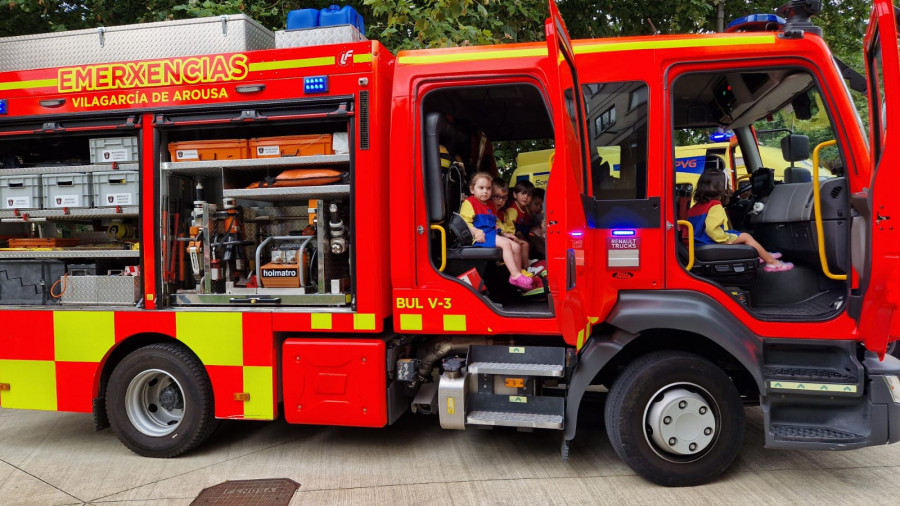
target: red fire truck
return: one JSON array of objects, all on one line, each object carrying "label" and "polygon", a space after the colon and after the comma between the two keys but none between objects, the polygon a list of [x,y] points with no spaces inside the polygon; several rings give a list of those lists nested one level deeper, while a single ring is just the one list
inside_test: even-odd
[{"label": "red fire truck", "polygon": [[[762,406],[767,448],[852,449],[900,440],[900,362],[883,353],[900,334],[897,202],[899,144],[888,141],[886,124],[900,124],[900,108],[888,108],[885,94],[900,85],[896,14],[890,0],[875,0],[866,40],[870,134],[865,133],[838,65],[810,18],[822,6],[818,0],[793,0],[773,16],[753,17],[723,33],[571,41],[551,0],[545,43],[390,52],[349,26],[271,33],[242,15],[0,39],[0,230],[6,247],[0,250],[0,406],[93,413],[97,428],[111,427],[126,446],[144,457],[173,457],[201,445],[221,419],[287,420],[292,423],[382,427],[410,411],[447,429],[493,426],[560,430],[563,456],[568,457],[584,395],[605,395],[605,425],[613,448],[638,474],[663,485],[691,485],[711,480],[731,464],[742,443],[745,405]],[[511,285],[499,249],[476,247],[457,213],[475,171],[496,171],[494,153],[512,153],[522,142],[553,147],[542,224],[545,260],[528,293]],[[768,272],[749,245],[693,244],[685,219],[695,187],[676,183],[675,147],[717,129],[732,130],[750,178],[723,173],[733,194],[726,208],[732,223],[795,264],[791,271]],[[782,127],[785,180],[777,184],[760,159],[756,131]],[[812,170],[794,165],[812,155]],[[602,154],[617,153],[614,170]]]}]

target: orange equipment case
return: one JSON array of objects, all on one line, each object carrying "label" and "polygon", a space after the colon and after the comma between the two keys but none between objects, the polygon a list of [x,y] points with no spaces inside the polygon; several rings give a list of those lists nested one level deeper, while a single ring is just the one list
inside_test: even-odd
[{"label": "orange equipment case", "polygon": [[168,148],[172,162],[215,160],[250,159],[247,139],[225,139],[223,140],[207,140],[172,142],[168,143]]},{"label": "orange equipment case", "polygon": [[265,137],[250,139],[249,144],[252,158],[270,158],[300,156],[327,155],[334,154],[331,134],[313,134],[307,135]]}]

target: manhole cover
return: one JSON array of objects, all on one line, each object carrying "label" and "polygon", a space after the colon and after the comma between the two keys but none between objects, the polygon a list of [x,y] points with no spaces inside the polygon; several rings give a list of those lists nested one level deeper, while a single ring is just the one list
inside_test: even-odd
[{"label": "manhole cover", "polygon": [[292,480],[283,478],[279,479],[266,479],[229,481],[204,489],[190,505],[260,505],[271,506],[288,505],[293,495],[300,485]]}]

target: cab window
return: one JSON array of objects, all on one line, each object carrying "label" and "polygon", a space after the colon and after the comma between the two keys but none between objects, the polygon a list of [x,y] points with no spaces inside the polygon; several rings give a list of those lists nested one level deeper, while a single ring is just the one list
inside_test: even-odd
[{"label": "cab window", "polygon": [[616,82],[611,83],[591,83],[583,85],[590,154],[590,179],[589,186],[595,200],[641,199],[647,197],[648,86],[640,82]]}]

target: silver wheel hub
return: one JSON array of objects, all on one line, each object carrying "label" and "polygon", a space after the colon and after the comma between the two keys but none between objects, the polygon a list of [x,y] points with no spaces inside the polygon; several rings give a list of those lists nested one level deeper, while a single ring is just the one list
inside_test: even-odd
[{"label": "silver wheel hub", "polygon": [[126,413],[132,425],[143,434],[153,437],[159,437],[166,436],[176,431],[184,415],[185,410],[183,390],[175,378],[163,370],[151,369],[140,373],[130,382],[127,388],[125,398],[125,405]]},{"label": "silver wheel hub", "polygon": [[648,407],[646,418],[646,431],[657,448],[668,453],[683,456],[694,455],[708,448],[715,438],[717,426],[715,414],[706,400],[701,395],[681,387],[667,387],[655,396]]}]

